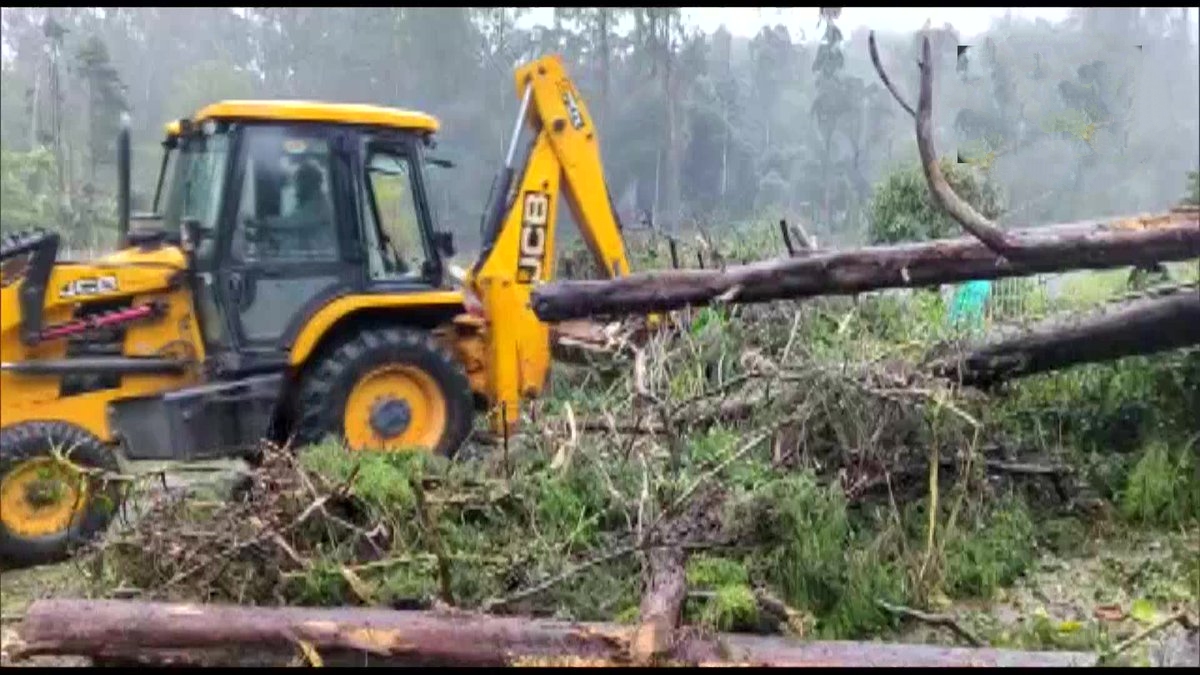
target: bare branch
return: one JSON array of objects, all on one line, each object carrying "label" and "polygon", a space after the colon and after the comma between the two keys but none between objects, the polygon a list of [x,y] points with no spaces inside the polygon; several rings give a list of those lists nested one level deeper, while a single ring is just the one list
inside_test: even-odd
[{"label": "bare branch", "polygon": [[919,62],[920,74],[920,85],[916,121],[916,131],[918,147],[926,178],[932,193],[939,205],[968,232],[997,254],[1011,260],[1021,260],[1024,248],[1010,240],[995,223],[978,212],[968,203],[957,195],[947,182],[941,171],[933,141],[932,124],[932,62],[930,41],[927,35],[922,42],[922,54]]},{"label": "bare branch", "polygon": [[916,119],[917,113],[904,99],[888,77],[881,63],[877,48],[874,31],[871,31],[869,35],[869,50],[872,62],[883,83],[888,90],[909,115]]}]

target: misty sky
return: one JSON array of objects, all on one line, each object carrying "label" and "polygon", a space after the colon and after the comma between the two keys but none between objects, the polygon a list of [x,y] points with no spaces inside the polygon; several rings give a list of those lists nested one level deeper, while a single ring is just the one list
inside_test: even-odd
[{"label": "misty sky", "polygon": [[[1015,17],[1034,19],[1042,17],[1054,23],[1066,19],[1069,8],[1008,8],[1004,7],[982,8],[911,7],[895,8],[843,7],[838,23],[847,35],[860,27],[872,28],[879,32],[911,32],[920,29],[928,18],[935,28],[949,22],[965,36],[975,35],[986,31],[993,20],[1001,17],[1010,10]],[[693,7],[683,9],[685,23],[710,33],[723,24],[735,36],[751,38],[765,25],[784,24],[796,38],[802,30],[807,37],[814,38],[818,13],[817,7]],[[525,25],[549,24],[552,20],[553,7],[536,7],[520,22]]]},{"label": "misty sky", "polygon": [[[837,24],[847,36],[859,28],[869,28],[881,33],[888,32],[910,33],[919,30],[928,19],[935,28],[947,23],[954,26],[963,37],[971,37],[987,31],[993,20],[1001,18],[1009,11],[1015,18],[1036,19],[1041,18],[1054,23],[1067,19],[1070,8],[1053,7],[845,7]],[[735,36],[751,38],[765,25],[784,24],[795,40],[803,34],[807,40],[819,40],[820,34],[816,27],[819,7],[693,7],[683,9],[684,20],[689,25],[710,33],[723,24]],[[519,23],[524,27],[552,23],[553,7],[534,7]],[[1192,13],[1192,34],[1197,35],[1200,13]]]}]

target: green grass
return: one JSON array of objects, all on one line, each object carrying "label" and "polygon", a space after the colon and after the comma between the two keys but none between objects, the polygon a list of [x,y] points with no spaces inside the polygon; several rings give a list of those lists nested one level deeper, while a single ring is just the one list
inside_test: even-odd
[{"label": "green grass", "polygon": [[1200,465],[1197,461],[1197,454],[1200,449],[1200,434],[1189,441],[1173,444],[1161,441],[1152,442],[1146,447],[1130,473],[1119,502],[1122,515],[1134,523],[1171,528],[1179,528],[1200,521]]}]

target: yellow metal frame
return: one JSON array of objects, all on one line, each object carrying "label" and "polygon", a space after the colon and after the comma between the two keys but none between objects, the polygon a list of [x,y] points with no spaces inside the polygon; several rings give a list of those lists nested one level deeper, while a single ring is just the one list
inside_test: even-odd
[{"label": "yellow metal frame", "polygon": [[[123,374],[120,388],[95,391],[71,397],[68,403],[60,398],[59,376],[44,377],[0,371],[0,392],[4,392],[0,413],[0,428],[27,421],[68,420],[107,442],[115,440],[108,423],[107,407],[110,402],[177,389],[201,381],[204,347],[195,317],[191,290],[180,278],[186,266],[185,257],[176,247],[167,247],[147,252],[132,247],[90,263],[57,262],[50,275],[43,307],[43,321],[46,326],[70,321],[78,299],[60,296],[59,290],[73,281],[109,276],[117,280],[117,291],[89,296],[87,301],[131,297],[134,306],[153,301],[164,303],[165,314],[128,325],[123,356],[180,356],[181,346],[196,366],[179,375]],[[7,310],[0,314],[0,361],[8,363],[66,358],[67,340],[54,340],[28,347],[20,338],[20,311],[6,311],[19,306],[20,282],[0,289],[0,305]]]},{"label": "yellow metal frame", "polygon": [[[462,360],[473,389],[493,403],[492,428],[510,432],[519,420],[519,401],[541,395],[550,365],[549,326],[538,319],[529,306],[533,287],[554,278],[555,242],[560,197],[564,199],[596,261],[607,276],[624,276],[630,271],[627,254],[606,187],[597,134],[585,103],[557,56],[547,56],[516,70],[515,83],[519,95],[529,94],[523,122],[535,132],[532,151],[514,189],[515,200],[504,215],[488,253],[468,274],[465,291],[446,290],[401,294],[357,294],[335,299],[311,316],[292,345],[288,360],[294,370],[308,363],[320,343],[339,323],[365,311],[394,310],[401,319],[405,309],[444,307],[460,311],[454,319],[434,331]],[[107,404],[118,399],[151,395],[201,382],[204,351],[190,288],[179,280],[188,262],[175,246],[151,251],[129,248],[88,264],[59,263],[51,273],[44,310],[47,325],[70,320],[76,301],[59,296],[58,290],[73,280],[110,274],[120,282],[111,297],[132,296],[135,304],[152,300],[166,302],[167,316],[131,324],[125,342],[125,356],[152,356],[185,345],[198,367],[179,376],[124,375],[121,388],[72,396],[64,412],[57,377],[40,378],[0,372],[4,401],[0,408],[0,427],[28,420],[68,419],[106,441],[114,440],[107,419]],[[199,110],[195,121],[225,118],[304,121],[393,127],[431,133],[439,129],[438,119],[420,112],[373,106],[291,101],[223,101]],[[29,347],[20,342],[19,311],[6,311],[0,318],[0,361],[18,362],[65,357],[65,340]],[[18,308],[19,283],[0,290],[4,308]],[[483,308],[482,316],[460,312],[477,299]],[[167,124],[168,138],[183,132],[182,122]]]},{"label": "yellow metal frame", "polygon": [[514,78],[519,97],[530,89],[529,121],[537,134],[513,203],[502,222],[488,256],[468,274],[467,285],[480,298],[487,321],[486,355],[488,396],[494,405],[491,422],[493,430],[512,431],[519,420],[519,400],[541,395],[550,364],[549,326],[536,317],[529,304],[534,285],[554,279],[554,246],[560,194],[564,199],[598,265],[610,276],[628,275],[629,265],[623,240],[607,193],[596,130],[583,99],[556,56],[546,56],[518,69]]},{"label": "yellow metal frame", "polygon": [[465,297],[461,291],[446,290],[395,294],[357,294],[340,297],[326,304],[309,318],[293,343],[289,355],[289,364],[294,367],[299,367],[306,363],[320,342],[339,322],[359,312],[384,309],[389,310],[443,306],[461,308]]},{"label": "yellow metal frame", "polygon": [[439,130],[439,121],[431,115],[422,112],[393,108],[359,104],[340,104],[304,101],[232,100],[211,104],[200,110],[195,116],[195,121],[199,122],[209,119],[258,119],[280,121],[295,121],[382,126],[433,133]]}]

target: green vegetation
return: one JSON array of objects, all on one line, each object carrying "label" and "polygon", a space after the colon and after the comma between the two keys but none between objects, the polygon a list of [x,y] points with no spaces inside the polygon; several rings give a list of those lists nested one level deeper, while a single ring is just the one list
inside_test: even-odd
[{"label": "green vegetation", "polygon": [[[586,620],[636,621],[642,576],[636,537],[701,497],[722,539],[690,553],[688,620],[721,630],[759,628],[766,620],[755,593],[762,588],[811,620],[816,637],[868,639],[908,625],[880,603],[942,610],[952,603],[1013,602],[1023,621],[975,619],[977,632],[994,645],[1045,649],[1112,645],[1119,632],[1093,617],[1097,603],[1118,604],[1138,627],[1176,602],[1195,603],[1200,582],[1197,422],[1200,416],[1200,354],[1194,351],[1077,368],[1011,384],[986,398],[931,382],[903,385],[936,346],[959,337],[940,292],[917,291],[683,312],[675,340],[656,339],[640,353],[645,385],[663,405],[636,396],[629,353],[583,371],[561,366],[523,434],[477,461],[451,463],[421,456],[348,455],[333,443],[299,450],[299,465],[268,465],[254,502],[163,508],[115,535],[90,572],[97,594],[123,585],[164,597],[277,604],[425,606],[438,595],[458,606]],[[430,185],[441,221],[471,248],[485,192],[517,110],[509,68],[515,54],[562,52],[598,123],[612,195],[629,227],[631,210],[652,212],[664,229],[681,232],[680,263],[711,267],[781,254],[778,219],[801,220],[822,243],[909,241],[956,235],[961,230],[935,208],[912,154],[912,124],[868,75],[865,36],[842,34],[837,10],[826,7],[818,36],[800,41],[777,25],[746,41],[727,32],[683,34],[679,7],[566,9],[554,31],[516,28],[519,9],[187,8],[178,9],[6,8],[1,170],[4,232],[42,224],[70,234],[74,248],[108,243],[115,226],[109,137],[121,110],[133,109],[135,186],[144,194],[154,182],[162,123],[215,99],[280,96],[361,101],[425,108],[444,118],[444,144],[460,165],[447,185]],[[1175,78],[1180,63],[1196,65],[1195,49],[1168,9],[1080,9],[1064,27],[1005,18],[981,40],[982,71],[939,71],[938,110],[960,110],[952,126],[964,145],[988,151],[941,165],[952,186],[987,216],[1030,225],[1160,208],[1180,197],[1177,170],[1196,146],[1195,81]],[[992,320],[1018,319],[1092,306],[1128,289],[1128,270],[1065,275],[1056,295],[1023,278],[994,284]],[[627,230],[635,269],[664,268],[670,259],[666,240]],[[911,38],[881,36],[881,50],[896,82],[911,81]],[[1005,474],[987,460],[1070,467],[1068,479]],[[1156,44],[1155,56],[1138,54],[1146,88],[1128,95],[1130,43]],[[605,432],[613,424],[673,424],[663,433]],[[712,411],[726,401],[747,402],[748,414],[723,418]],[[952,27],[931,31],[943,54],[959,41]],[[1190,202],[1200,204],[1200,173],[1189,173]],[[47,72],[67,83],[58,99],[50,94]],[[1171,269],[1174,279],[1197,278],[1193,264]],[[1168,81],[1178,106],[1157,105]],[[1151,534],[1169,543],[1151,550]]]},{"label": "green vegetation", "polygon": [[[962,233],[962,228],[936,204],[931,194],[922,167],[916,165],[888,174],[882,183],[876,186],[870,202],[869,240],[872,245],[955,237]],[[984,216],[994,220],[1003,213],[1002,198],[994,182],[972,165],[956,162],[950,158],[942,158],[941,169],[951,187],[965,200]]]},{"label": "green vegetation", "polygon": [[1121,513],[1134,523],[1179,528],[1193,524],[1200,519],[1200,467],[1197,463],[1198,436],[1189,441],[1172,445],[1160,440],[1152,441],[1144,450],[1128,476],[1126,486],[1120,497]]}]

